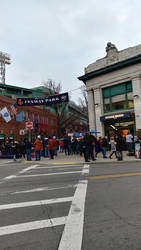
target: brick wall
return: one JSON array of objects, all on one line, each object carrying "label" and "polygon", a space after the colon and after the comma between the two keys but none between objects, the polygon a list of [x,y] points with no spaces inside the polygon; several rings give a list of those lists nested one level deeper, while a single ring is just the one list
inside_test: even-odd
[{"label": "brick wall", "polygon": [[[34,135],[41,134],[45,136],[47,135],[51,135],[57,134],[57,132],[54,128],[53,124],[56,119],[55,115],[48,110],[46,108],[45,110],[43,106],[37,107],[34,106],[30,107],[18,107],[18,112],[22,111],[32,115],[37,114],[38,114],[38,117],[41,118],[42,117],[47,118],[48,124],[45,125],[47,125],[46,128],[44,123],[42,126],[40,126],[41,122],[41,120],[39,119],[39,131],[35,131],[35,121],[33,118],[34,130],[33,128],[33,133]],[[19,134],[20,129],[25,129],[25,123],[27,120],[25,116],[25,119],[21,122],[17,122],[16,119],[15,115],[11,115],[12,119],[10,122],[6,123],[4,119],[0,115],[0,134],[5,134],[6,138],[11,134],[15,135],[14,136],[14,140],[20,140],[21,138],[21,136]],[[0,110],[6,106],[9,111],[12,109],[9,107],[17,101],[15,99],[7,98],[9,97],[0,96]],[[46,130],[47,128],[48,126],[48,131]]]}]

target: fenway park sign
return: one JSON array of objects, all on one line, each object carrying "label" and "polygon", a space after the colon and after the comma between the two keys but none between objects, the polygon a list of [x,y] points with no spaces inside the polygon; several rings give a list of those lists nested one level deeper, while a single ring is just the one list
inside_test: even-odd
[{"label": "fenway park sign", "polygon": [[47,105],[60,103],[67,102],[69,101],[69,97],[67,92],[65,93],[52,96],[45,97],[31,98],[17,98],[17,105],[20,106],[28,106],[43,105]]}]

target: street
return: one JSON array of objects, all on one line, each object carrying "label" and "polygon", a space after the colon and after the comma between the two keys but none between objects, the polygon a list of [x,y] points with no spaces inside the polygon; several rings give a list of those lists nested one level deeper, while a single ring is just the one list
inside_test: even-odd
[{"label": "street", "polygon": [[141,212],[140,210],[141,198],[140,192],[141,188],[141,169],[140,162],[113,162],[88,164],[80,163],[75,164],[72,162],[55,164],[50,161],[48,163],[40,161],[28,163],[22,162],[15,162],[9,161],[0,164],[0,246],[0,250],[17,250],[21,249],[28,250],[34,249],[35,250],[63,250],[67,249],[74,250],[101,250],[120,249],[127,250],[140,249],[141,241],[141,232],[140,228]]}]

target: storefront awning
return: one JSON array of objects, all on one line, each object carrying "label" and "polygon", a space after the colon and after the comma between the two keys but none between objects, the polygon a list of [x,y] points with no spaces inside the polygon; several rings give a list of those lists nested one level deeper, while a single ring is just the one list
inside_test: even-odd
[{"label": "storefront awning", "polygon": [[107,121],[112,120],[116,120],[126,118],[130,118],[131,117],[131,113],[122,113],[120,114],[108,115],[100,117],[100,121],[104,122]]},{"label": "storefront awning", "polygon": [[4,134],[0,134],[0,140],[1,140],[5,139],[5,135]]},{"label": "storefront awning", "polygon": [[14,135],[13,134],[9,134],[11,135],[8,135],[9,140],[10,139],[14,139]]}]

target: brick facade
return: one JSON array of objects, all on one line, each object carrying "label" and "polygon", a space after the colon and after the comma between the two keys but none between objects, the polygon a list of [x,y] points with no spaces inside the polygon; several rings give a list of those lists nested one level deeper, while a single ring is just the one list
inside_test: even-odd
[{"label": "brick facade", "polygon": [[[48,135],[52,136],[53,135],[57,135],[57,131],[56,120],[55,114],[46,109],[42,106],[36,107],[35,106],[31,107],[18,107],[18,112],[22,112],[23,116],[23,121],[21,122],[17,122],[15,116],[12,112],[10,106],[16,102],[16,99],[12,99],[4,96],[0,96],[0,110],[5,107],[10,111],[12,120],[10,122],[6,123],[4,119],[0,115],[0,134],[4,134],[6,139],[10,136],[8,135],[14,135],[14,140],[19,140],[23,138],[19,133],[21,129],[25,129],[25,122],[29,120],[34,122],[33,123],[33,129],[32,133],[34,137],[38,134],[45,136]],[[29,132],[25,131],[26,135],[27,134]]]}]

